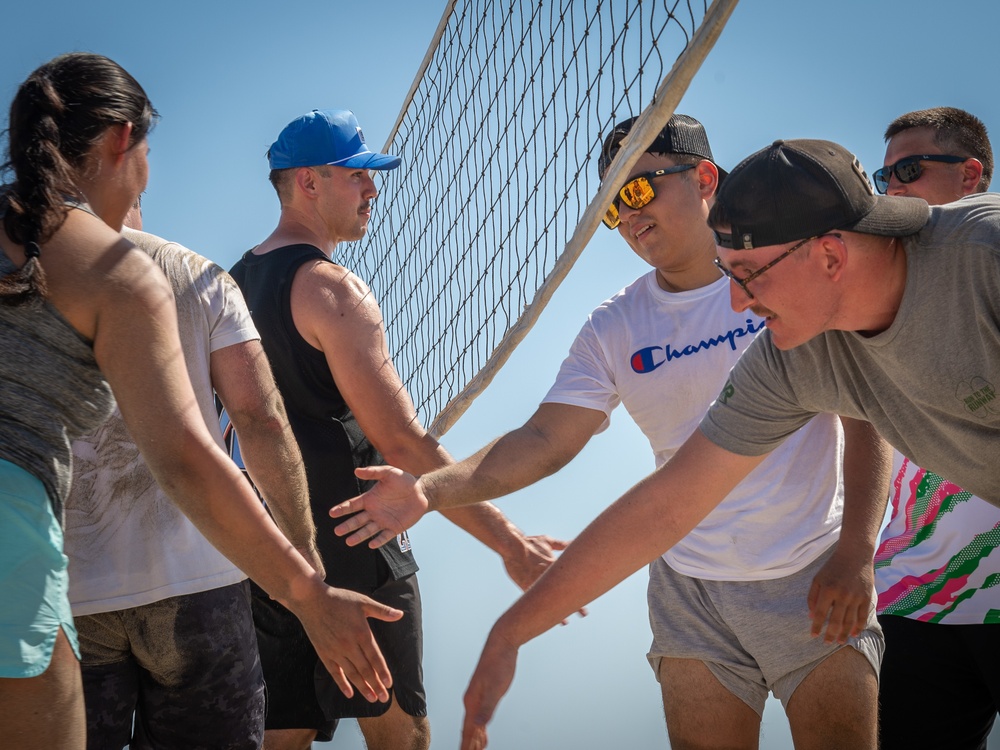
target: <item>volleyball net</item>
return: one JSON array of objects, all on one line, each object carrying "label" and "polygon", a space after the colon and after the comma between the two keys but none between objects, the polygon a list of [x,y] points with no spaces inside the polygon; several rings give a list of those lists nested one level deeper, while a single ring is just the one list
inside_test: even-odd
[{"label": "volleyball net", "polygon": [[[667,122],[735,6],[737,0],[674,0],[655,2],[635,0],[450,0],[384,150],[403,157],[402,168],[381,174],[379,206],[366,238],[346,249],[353,269],[370,284],[382,307],[392,356],[422,419],[440,437],[481,393],[529,330],[595,231],[613,195],[643,151]],[[603,137],[617,121],[642,113],[600,186],[595,163]]]}]

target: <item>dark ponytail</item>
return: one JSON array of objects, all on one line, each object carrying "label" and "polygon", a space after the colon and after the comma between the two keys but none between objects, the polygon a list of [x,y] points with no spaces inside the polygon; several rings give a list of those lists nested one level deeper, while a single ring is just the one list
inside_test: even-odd
[{"label": "dark ponytail", "polygon": [[20,86],[11,104],[6,159],[0,170],[14,178],[2,190],[3,228],[12,242],[25,246],[26,262],[19,270],[0,278],[0,304],[18,305],[45,294],[45,277],[39,257],[39,246],[48,241],[64,222],[68,210],[66,200],[84,200],[75,178],[86,166],[86,157],[109,126],[132,123],[132,144],[140,142],[153,127],[157,114],[139,83],[115,62],[103,56],[90,53],[71,53],[57,57],[35,70]]}]

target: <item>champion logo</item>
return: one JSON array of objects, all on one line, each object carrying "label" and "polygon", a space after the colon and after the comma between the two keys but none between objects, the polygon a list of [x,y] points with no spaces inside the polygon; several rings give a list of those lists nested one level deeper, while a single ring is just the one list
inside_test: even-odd
[{"label": "champion logo", "polygon": [[649,373],[661,366],[666,360],[656,355],[663,347],[647,347],[632,354],[630,363],[634,372],[641,374]]},{"label": "champion logo", "polygon": [[669,344],[662,346],[652,346],[644,347],[634,352],[630,357],[630,365],[633,371],[639,374],[649,374],[664,364],[674,360],[714,348],[724,343],[728,344],[732,352],[737,349],[736,339],[754,335],[765,327],[764,321],[756,323],[751,319],[746,319],[745,327],[738,327],[718,336],[699,341],[697,344],[689,344],[678,350]]}]

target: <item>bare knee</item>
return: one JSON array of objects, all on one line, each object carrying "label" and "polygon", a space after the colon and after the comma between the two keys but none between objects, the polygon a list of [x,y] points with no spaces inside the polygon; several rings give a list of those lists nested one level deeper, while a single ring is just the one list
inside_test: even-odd
[{"label": "bare knee", "polygon": [[389,710],[381,716],[357,719],[364,737],[368,750],[427,750],[430,746],[430,724],[427,717],[417,717],[406,714],[394,700]]},{"label": "bare knee", "polygon": [[430,746],[431,733],[429,720],[425,717],[413,717],[414,721],[412,733],[413,745],[413,750],[427,750]]}]

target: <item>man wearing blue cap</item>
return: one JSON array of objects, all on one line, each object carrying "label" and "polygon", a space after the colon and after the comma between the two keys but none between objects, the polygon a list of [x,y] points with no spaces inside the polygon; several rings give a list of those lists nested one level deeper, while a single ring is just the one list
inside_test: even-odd
[{"label": "man wearing blue cap", "polygon": [[[301,627],[290,614],[261,591],[255,591],[254,616],[268,696],[265,745],[271,750],[308,748],[314,739],[329,740],[340,717],[357,717],[369,749],[419,750],[430,746],[421,665],[422,642],[417,567],[405,534],[380,550],[351,547],[335,536],[329,507],[362,491],[353,469],[389,460],[418,474],[450,463],[449,455],[419,423],[413,405],[391,361],[379,306],[364,281],[330,259],[338,244],[364,237],[377,191],[370,171],[396,169],[401,158],[370,151],[353,112],[315,109],[286,126],[268,152],[272,180],[282,209],[277,229],[258,246],[247,252],[231,271],[246,298],[285,404],[306,468],[318,546],[330,581],[404,610],[406,616],[389,628],[371,620],[372,630],[392,672],[393,684],[388,705],[345,698],[319,663]],[[545,537],[525,537],[494,506],[448,513],[448,517],[500,553],[512,578],[524,588],[565,544]]]}]

